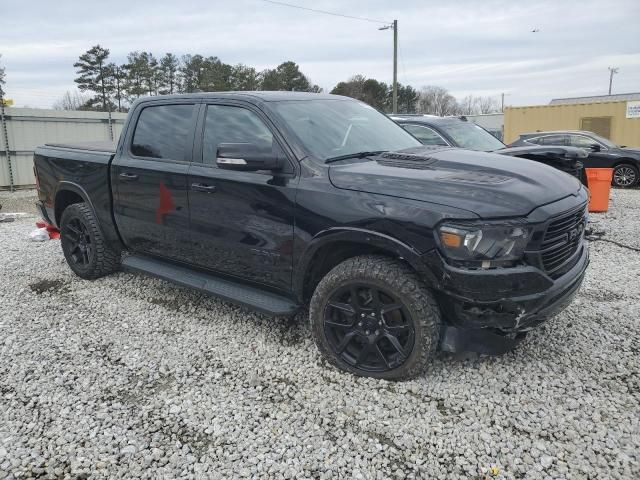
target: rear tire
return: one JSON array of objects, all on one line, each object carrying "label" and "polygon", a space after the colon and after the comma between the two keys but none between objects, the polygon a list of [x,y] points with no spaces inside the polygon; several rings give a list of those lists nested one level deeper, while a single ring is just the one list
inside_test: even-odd
[{"label": "rear tire", "polygon": [[633,165],[624,163],[626,164],[618,164],[614,169],[612,182],[613,186],[621,188],[630,188],[635,186],[638,184],[639,174],[638,169]]},{"label": "rear tire", "polygon": [[320,352],[330,363],[343,370],[357,375],[392,380],[406,379],[418,375],[424,371],[438,348],[441,320],[439,308],[433,296],[413,271],[403,263],[387,257],[371,255],[351,258],[334,267],[319,283],[313,295],[310,305],[310,321],[315,342]]},{"label": "rear tire", "polygon": [[60,220],[61,245],[66,261],[73,272],[81,278],[91,280],[110,274],[118,269],[120,262],[120,252],[107,246],[101,233],[94,215],[88,205],[83,203],[69,205],[64,211]]}]

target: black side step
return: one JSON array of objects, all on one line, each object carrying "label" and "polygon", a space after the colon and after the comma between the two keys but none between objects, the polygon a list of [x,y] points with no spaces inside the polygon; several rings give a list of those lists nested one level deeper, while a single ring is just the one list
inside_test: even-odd
[{"label": "black side step", "polygon": [[279,316],[292,316],[297,312],[299,305],[287,298],[279,295],[208,274],[195,271],[166,262],[152,258],[134,255],[129,255],[122,259],[122,265],[125,270],[144,273],[182,286],[195,289],[212,295],[227,301],[238,304],[268,315]]}]

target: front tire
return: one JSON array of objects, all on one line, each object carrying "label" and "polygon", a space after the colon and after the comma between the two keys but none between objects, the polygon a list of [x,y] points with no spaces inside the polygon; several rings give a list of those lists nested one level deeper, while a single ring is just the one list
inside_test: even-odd
[{"label": "front tire", "polygon": [[630,188],[638,184],[639,175],[638,170],[634,165],[628,164],[619,164],[614,169],[612,183],[615,186],[621,188]]},{"label": "front tire", "polygon": [[334,267],[318,284],[310,304],[310,321],[315,342],[321,354],[331,363],[341,369],[357,375],[392,380],[406,379],[415,376],[424,371],[437,350],[440,335],[441,317],[436,301],[414,272],[406,265],[389,257],[371,255],[351,258]]},{"label": "front tire", "polygon": [[61,245],[66,261],[73,272],[81,278],[91,280],[107,275],[118,269],[120,261],[120,252],[108,247],[105,242],[92,211],[85,203],[72,204],[64,210],[60,223]]}]

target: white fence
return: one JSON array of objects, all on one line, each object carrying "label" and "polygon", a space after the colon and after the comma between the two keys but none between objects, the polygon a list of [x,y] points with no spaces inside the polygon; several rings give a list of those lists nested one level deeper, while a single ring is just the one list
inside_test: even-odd
[{"label": "white fence", "polygon": [[[6,131],[0,125],[0,189],[9,189],[33,186],[35,182],[33,171],[33,153],[35,148],[46,143],[117,140],[122,130],[126,113],[112,113],[110,124],[108,112],[62,111],[20,108],[5,108],[5,117]],[[4,130],[8,138],[4,139]]]}]

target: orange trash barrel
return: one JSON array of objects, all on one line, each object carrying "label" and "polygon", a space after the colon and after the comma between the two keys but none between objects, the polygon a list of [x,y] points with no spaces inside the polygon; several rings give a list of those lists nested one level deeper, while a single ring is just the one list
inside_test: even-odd
[{"label": "orange trash barrel", "polygon": [[613,172],[613,168],[587,168],[586,171],[587,181],[590,194],[589,204],[588,206],[589,212],[605,212],[608,210],[609,198]]}]

